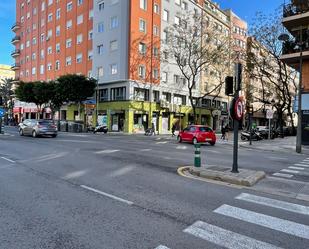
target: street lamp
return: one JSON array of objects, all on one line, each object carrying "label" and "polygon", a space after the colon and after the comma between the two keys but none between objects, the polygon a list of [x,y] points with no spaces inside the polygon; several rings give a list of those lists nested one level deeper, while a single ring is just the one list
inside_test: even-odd
[{"label": "street lamp", "polygon": [[[301,153],[302,148],[301,145],[301,141],[302,131],[301,127],[302,121],[302,108],[301,104],[302,94],[302,77],[303,51],[303,45],[304,45],[306,41],[304,41],[303,42],[302,31],[301,29],[300,34],[300,41],[298,44],[300,51],[300,60],[299,73],[300,71],[298,90],[298,123],[297,127],[296,146],[296,151],[297,153]],[[284,34],[284,33],[277,38],[281,41],[286,42],[290,39],[288,34]]]}]

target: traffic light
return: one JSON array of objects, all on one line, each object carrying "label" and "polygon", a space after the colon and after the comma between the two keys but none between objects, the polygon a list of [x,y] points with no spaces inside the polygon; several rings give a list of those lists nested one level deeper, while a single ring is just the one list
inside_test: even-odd
[{"label": "traffic light", "polygon": [[231,76],[227,76],[225,79],[225,95],[229,96],[233,95],[233,77]]}]

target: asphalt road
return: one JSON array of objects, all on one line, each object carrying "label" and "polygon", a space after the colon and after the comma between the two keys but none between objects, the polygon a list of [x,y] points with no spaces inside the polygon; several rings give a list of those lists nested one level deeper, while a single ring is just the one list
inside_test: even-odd
[{"label": "asphalt road", "polygon": [[[0,137],[0,248],[58,248],[101,248],[105,249],[142,248],[198,249],[203,248],[308,248],[309,238],[309,203],[284,196],[273,195],[242,188],[237,188],[189,179],[177,175],[176,171],[179,166],[193,165],[194,149],[192,145],[183,143],[179,144],[169,137],[156,137],[91,134],[59,134],[57,138],[43,138],[19,137],[15,128],[9,128],[5,131],[10,135]],[[303,155],[258,151],[240,148],[239,155],[239,166],[263,170],[271,175],[307,159]],[[202,160],[204,164],[231,166],[232,154],[232,147],[227,144],[219,143],[214,146],[206,145],[202,147]],[[293,173],[293,181],[305,182],[309,180],[305,172],[300,174]]]}]

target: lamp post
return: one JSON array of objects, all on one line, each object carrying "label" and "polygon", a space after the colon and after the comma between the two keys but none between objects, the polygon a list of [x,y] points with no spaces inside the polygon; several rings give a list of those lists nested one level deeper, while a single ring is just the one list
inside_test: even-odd
[{"label": "lamp post", "polygon": [[[302,122],[302,108],[301,104],[302,100],[302,78],[303,50],[302,48],[306,41],[304,41],[303,40],[302,29],[300,32],[300,40],[298,44],[300,51],[299,71],[300,75],[299,77],[298,94],[298,122],[297,127],[296,146],[296,151],[297,153],[301,153],[302,148],[301,144],[302,130],[301,126]],[[289,35],[287,34],[282,34],[277,38],[281,41],[282,41],[286,42],[289,41]]]}]

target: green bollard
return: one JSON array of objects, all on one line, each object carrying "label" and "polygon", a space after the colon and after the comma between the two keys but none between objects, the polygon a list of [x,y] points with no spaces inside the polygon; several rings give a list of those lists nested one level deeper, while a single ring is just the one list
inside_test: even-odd
[{"label": "green bollard", "polygon": [[200,149],[201,145],[199,144],[195,144],[194,147],[195,145],[195,150],[194,165],[196,167],[201,167],[201,162],[200,153]]}]

